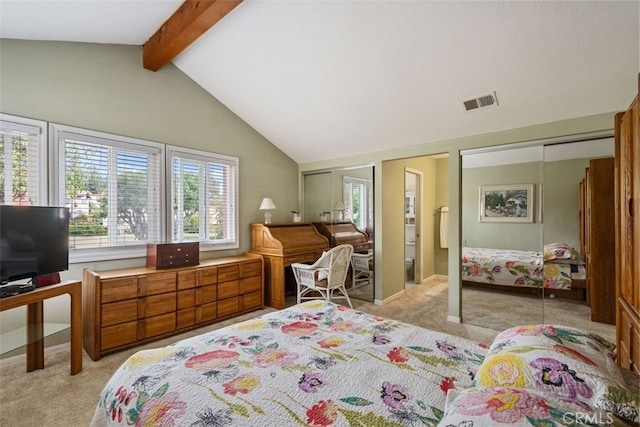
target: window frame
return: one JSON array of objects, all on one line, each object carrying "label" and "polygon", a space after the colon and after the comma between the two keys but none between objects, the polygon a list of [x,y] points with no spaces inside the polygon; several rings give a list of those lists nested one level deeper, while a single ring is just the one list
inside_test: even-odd
[{"label": "window frame", "polygon": [[[61,152],[60,137],[66,135],[78,135],[79,141],[86,137],[86,142],[90,142],[127,149],[129,144],[146,147],[151,151],[157,150],[158,155],[158,202],[159,242],[171,241],[172,199],[167,190],[172,191],[171,182],[173,175],[171,164],[175,154],[183,153],[189,158],[233,166],[233,196],[229,207],[233,222],[232,229],[233,237],[221,243],[215,243],[211,241],[200,241],[200,251],[235,249],[240,248],[239,197],[240,162],[238,157],[161,143],[109,133],[0,113],[0,120],[15,125],[16,130],[37,130],[38,164],[37,174],[38,198],[37,205],[48,206],[66,206],[65,188],[66,180],[61,174],[63,168],[60,162],[64,161],[66,153]],[[69,249],[69,264],[146,257],[146,243],[97,248]]]},{"label": "window frame", "polygon": [[[157,207],[159,211],[158,220],[158,230],[160,241],[164,240],[164,217],[165,213],[162,208],[165,204],[164,168],[165,144],[124,136],[54,123],[49,123],[49,140],[50,154],[49,158],[50,178],[50,199],[53,205],[67,205],[62,194],[65,188],[65,178],[62,174],[60,163],[64,158],[65,153],[60,153],[60,136],[64,134],[73,134],[89,142],[94,141],[98,143],[127,149],[132,144],[145,149],[140,151],[157,152],[159,156],[158,162],[158,198]],[[146,241],[139,244],[120,245],[109,247],[97,248],[69,249],[69,264],[95,261],[146,257]]]},{"label": "window frame", "polygon": [[221,163],[234,166],[233,197],[230,214],[233,218],[233,239],[223,242],[218,243],[210,240],[203,241],[199,241],[200,251],[224,250],[229,249],[236,249],[240,248],[239,241],[239,174],[240,162],[238,157],[209,152],[200,150],[172,145],[166,145],[166,166],[165,185],[167,189],[167,195],[165,203],[166,220],[165,229],[169,238],[173,238],[172,210],[173,192],[173,187],[172,183],[174,174],[173,165],[174,157],[186,158],[201,162],[204,161],[208,163]]},{"label": "window frame", "polygon": [[[350,220],[355,223],[353,216],[353,187],[357,186],[361,189],[359,211],[362,215],[356,226],[363,229],[367,227],[371,226],[373,218],[371,212],[372,207],[367,202],[371,200],[370,194],[372,190],[371,185],[371,180],[363,178],[344,175],[343,178],[343,202],[346,206],[351,207]],[[347,186],[351,187],[349,191],[345,190]]]},{"label": "window frame", "polygon": [[38,120],[21,117],[0,113],[0,121],[6,123],[6,127],[17,131],[33,133],[37,135],[37,148],[38,168],[35,170],[37,183],[37,201],[36,206],[45,206],[49,205],[48,176],[47,127],[47,122]]}]

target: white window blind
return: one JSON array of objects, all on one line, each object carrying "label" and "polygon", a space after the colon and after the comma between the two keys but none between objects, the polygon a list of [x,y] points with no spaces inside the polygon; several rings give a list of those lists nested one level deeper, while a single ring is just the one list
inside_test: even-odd
[{"label": "white window blind", "polygon": [[46,205],[47,201],[46,192],[46,179],[47,175],[46,162],[46,148],[44,134],[45,123],[29,119],[0,114],[0,204],[11,205]]},{"label": "white window blind", "polygon": [[70,247],[75,251],[133,246],[160,241],[161,172],[162,148],[160,144],[58,125],[52,125],[52,136],[56,152],[58,200],[70,209]]},{"label": "white window blind", "polygon": [[365,179],[345,176],[343,180],[343,202],[345,206],[345,218],[355,223],[359,228],[363,229],[366,227],[371,226],[373,217],[373,207],[372,202],[367,203],[372,199],[369,195],[372,189],[370,188],[371,182]]},{"label": "white window blind", "polygon": [[172,241],[198,241],[207,245],[222,247],[238,247],[237,192],[238,158],[218,155],[200,151],[174,147],[169,147],[168,152],[171,195],[171,215],[170,224]]}]

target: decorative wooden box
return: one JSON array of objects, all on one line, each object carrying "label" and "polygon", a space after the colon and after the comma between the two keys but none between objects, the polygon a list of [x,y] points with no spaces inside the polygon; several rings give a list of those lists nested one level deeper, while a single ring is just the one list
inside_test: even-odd
[{"label": "decorative wooden box", "polygon": [[158,269],[173,268],[178,267],[199,265],[199,242],[182,242],[180,243],[153,243],[147,244],[147,254],[146,261],[147,267]]}]

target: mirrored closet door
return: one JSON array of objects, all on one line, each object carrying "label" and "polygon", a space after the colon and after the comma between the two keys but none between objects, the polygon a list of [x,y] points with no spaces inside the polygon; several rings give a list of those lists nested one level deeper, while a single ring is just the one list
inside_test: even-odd
[{"label": "mirrored closet door", "polygon": [[463,322],[499,330],[505,329],[511,325],[541,323],[543,318],[543,303],[541,285],[543,268],[540,253],[542,246],[542,228],[540,215],[541,192],[543,177],[543,158],[542,147],[525,147],[516,149],[471,150],[462,157],[462,308]]},{"label": "mirrored closet door", "polygon": [[[550,323],[584,326],[586,321],[594,331],[605,333],[609,330],[605,325],[590,321],[591,309],[587,296],[585,275],[583,215],[584,203],[582,189],[591,160],[613,158],[613,140],[607,131],[528,144],[514,144],[518,148],[498,147],[494,149],[469,150],[462,156],[463,174],[462,239],[463,243],[462,276],[463,283],[462,314],[464,322],[501,330],[513,325],[536,323]],[[518,199],[526,197],[526,214],[516,211],[524,206]],[[529,257],[532,268],[525,266]],[[521,266],[517,257],[523,254]],[[507,272],[506,282],[500,279]],[[499,283],[511,285],[503,288]]]},{"label": "mirrored closet door", "polygon": [[370,301],[374,301],[374,287],[373,244],[374,210],[373,198],[374,172],[372,165],[317,171],[303,172],[303,202],[302,221],[314,224],[317,230],[327,238],[331,247],[345,242],[354,245],[355,258],[363,258],[364,262],[360,259],[353,261],[347,280],[347,287],[350,297]]}]

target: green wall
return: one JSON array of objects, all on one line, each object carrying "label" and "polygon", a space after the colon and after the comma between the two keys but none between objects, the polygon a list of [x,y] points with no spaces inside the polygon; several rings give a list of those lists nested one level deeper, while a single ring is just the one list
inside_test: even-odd
[{"label": "green wall", "polygon": [[543,244],[554,243],[566,243],[579,250],[579,220],[578,216],[579,202],[579,183],[585,176],[586,168],[589,164],[589,159],[574,159],[550,162],[545,162],[544,169],[543,213],[542,220],[544,225]]},{"label": "green wall", "polygon": [[[542,249],[542,227],[540,215],[541,192],[543,177],[543,162],[530,162],[500,166],[482,167],[463,169],[462,186],[462,246],[533,251]],[[534,184],[534,202],[533,223],[479,223],[479,186],[498,185],[500,184]]]},{"label": "green wall", "polygon": [[[301,204],[299,172],[367,164],[375,165],[375,215],[376,299],[381,300],[393,294],[394,284],[404,278],[404,260],[404,235],[385,232],[387,221],[394,222],[397,218],[383,211],[383,205],[390,202],[396,193],[403,194],[403,184],[387,177],[382,168],[383,161],[446,153],[449,157],[447,174],[449,214],[449,249],[446,253],[450,286],[449,315],[453,321],[460,316],[459,266],[461,234],[461,169],[460,150],[561,136],[612,128],[615,111],[527,127],[439,141],[427,141],[406,147],[406,141],[397,141],[400,148],[298,165],[275,147],[170,63],[157,73],[142,69],[142,47],[92,44],[9,40],[3,39],[0,43],[0,112],[20,116],[232,155],[240,157],[240,250],[248,250],[250,243],[248,223],[262,221],[262,212],[257,209],[262,197],[271,197],[279,208],[273,212],[273,221],[289,221],[291,210],[297,210]],[[47,303],[45,310],[47,321],[52,312],[68,318],[68,302],[55,300]],[[118,262],[91,263],[87,266],[93,269],[105,269],[142,264],[142,259]],[[79,279],[82,266],[74,265],[63,279]],[[24,318],[21,314],[17,326],[23,326]],[[6,324],[3,312],[2,327]]]},{"label": "green wall", "polygon": [[[225,256],[250,250],[250,223],[263,221],[263,213],[258,207],[263,197],[271,197],[278,208],[273,212],[273,222],[291,221],[291,210],[298,210],[298,167],[296,163],[189,78],[171,63],[156,73],[142,68],[142,47],[136,46],[31,41],[0,39],[0,112],[7,114],[57,123],[239,157],[239,214],[240,246],[239,250],[202,253],[203,258]],[[70,265],[70,269],[61,275],[63,280],[81,280],[83,267],[99,270],[145,265],[145,258]],[[68,323],[68,300],[64,297],[46,302],[45,321]],[[1,332],[24,326],[24,313],[17,309],[1,314]]]},{"label": "green wall", "polygon": [[435,217],[434,222],[434,228],[435,238],[432,242],[434,246],[434,264],[435,274],[440,275],[448,275],[448,248],[441,248],[440,243],[440,212],[439,208],[443,206],[449,206],[449,159],[448,158],[440,158],[436,160],[435,205],[436,208],[434,212]]},{"label": "green wall", "polygon": [[[382,169],[383,162],[389,160],[402,159],[447,153],[448,159],[449,246],[447,257],[449,288],[449,320],[459,321],[461,316],[460,260],[461,252],[461,231],[462,173],[461,150],[544,139],[562,136],[613,129],[615,111],[605,113],[496,132],[438,141],[427,141],[423,143],[394,149],[335,159],[328,161],[311,162],[299,165],[301,172],[347,166],[358,164],[373,163],[375,167],[375,221],[376,225],[375,248],[376,300],[381,301],[393,295],[393,291],[398,288],[397,283],[404,281],[404,269],[398,267],[404,264],[404,235],[385,231],[388,224],[397,222],[396,214],[386,212],[382,207],[389,203],[395,203],[394,194],[403,193],[403,184],[389,175],[397,172]],[[624,110],[627,106],[621,106],[619,110]]]}]

